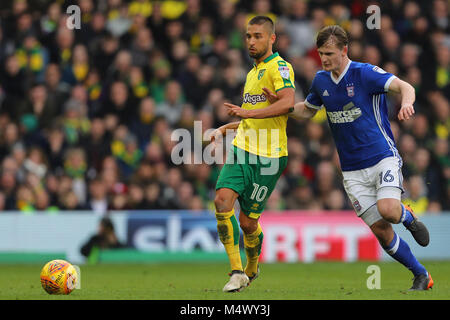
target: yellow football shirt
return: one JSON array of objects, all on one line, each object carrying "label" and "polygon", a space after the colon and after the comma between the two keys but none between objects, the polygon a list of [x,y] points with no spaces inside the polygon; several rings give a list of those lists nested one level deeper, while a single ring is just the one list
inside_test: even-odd
[{"label": "yellow football shirt", "polygon": [[[282,115],[277,117],[262,119],[242,119],[238,128],[237,133],[233,141],[234,145],[249,152],[260,156],[272,158],[277,158],[288,155],[286,128],[288,115]],[[287,88],[295,88],[294,83],[294,73],[291,64],[282,59],[277,52],[276,52],[257,65],[255,64],[247,75],[246,81],[243,94],[243,102],[241,107],[245,109],[258,109],[267,107],[271,104],[267,99],[262,88],[266,87],[273,92],[277,92],[282,89]]]}]

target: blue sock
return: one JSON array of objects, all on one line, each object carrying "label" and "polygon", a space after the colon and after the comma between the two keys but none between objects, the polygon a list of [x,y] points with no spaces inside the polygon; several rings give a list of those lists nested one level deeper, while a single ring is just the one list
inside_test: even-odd
[{"label": "blue sock", "polygon": [[414,220],[414,216],[412,215],[410,211],[406,210],[405,206],[401,203],[402,213],[400,220],[400,221],[405,227],[409,227],[409,226],[412,222]]},{"label": "blue sock", "polygon": [[394,232],[394,237],[392,241],[388,246],[383,249],[396,260],[402,264],[406,267],[416,276],[420,274],[428,274],[426,270],[418,261],[412,253],[408,244],[395,233]]}]

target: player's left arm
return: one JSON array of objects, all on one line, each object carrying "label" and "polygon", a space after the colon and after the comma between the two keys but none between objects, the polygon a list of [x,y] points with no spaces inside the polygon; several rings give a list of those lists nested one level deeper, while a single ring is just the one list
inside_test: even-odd
[{"label": "player's left arm", "polygon": [[295,89],[291,87],[286,87],[277,92],[278,100],[272,104],[264,108],[251,110],[243,109],[241,107],[228,103],[224,103],[227,109],[229,115],[237,116],[243,118],[249,118],[260,119],[272,117],[276,117],[282,115],[290,113],[294,110],[295,98]]},{"label": "player's left arm", "polygon": [[389,92],[400,93],[401,97],[401,107],[398,114],[398,119],[402,121],[405,120],[409,120],[411,116],[415,113],[413,104],[415,100],[415,90],[408,82],[398,79],[400,78],[396,78],[389,84]]}]

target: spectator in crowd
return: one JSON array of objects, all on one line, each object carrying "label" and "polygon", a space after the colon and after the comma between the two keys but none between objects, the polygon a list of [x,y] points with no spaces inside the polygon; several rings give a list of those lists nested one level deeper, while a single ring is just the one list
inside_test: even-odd
[{"label": "spectator in crowd", "polygon": [[2,192],[0,192],[0,212],[4,212],[5,209],[6,211],[6,195]]},{"label": "spectator in crowd", "polygon": [[144,199],[144,190],[143,186],[139,183],[135,182],[130,182],[128,190],[129,197],[128,199],[128,203],[127,207],[131,210],[142,210],[146,209]]},{"label": "spectator in crowd", "polygon": [[81,206],[86,202],[86,194],[87,190],[86,183],[87,161],[87,158],[84,150],[80,148],[73,148],[67,150],[65,154],[64,161],[64,173],[72,179],[72,184],[71,188],[74,192]]},{"label": "spectator in crowd", "polygon": [[28,156],[23,163],[24,174],[26,175],[29,173],[34,174],[39,180],[43,179],[47,172],[48,168],[47,160],[44,155],[43,151],[38,147],[31,147],[28,152]]},{"label": "spectator in crowd", "polygon": [[8,210],[17,210],[16,203],[16,189],[18,185],[16,177],[14,173],[9,171],[2,171],[2,173],[0,177],[0,181],[2,186],[2,192],[4,193],[5,199],[5,209]]},{"label": "spectator in crowd", "polygon": [[16,195],[16,200],[15,209],[18,210],[25,212],[34,211],[35,197],[35,196],[31,188],[26,185],[20,185],[17,190]]},{"label": "spectator in crowd", "polygon": [[59,113],[59,107],[50,101],[48,97],[48,92],[46,87],[42,84],[35,84],[30,90],[29,100],[26,102],[22,108],[21,114],[33,114],[37,118],[38,124],[40,129],[48,129],[51,125],[54,120]]},{"label": "spectator in crowd", "polygon": [[105,183],[99,178],[94,178],[89,184],[89,191],[88,208],[98,215],[102,215],[106,214],[108,208],[108,204],[107,191]]},{"label": "spectator in crowd", "polygon": [[54,171],[63,169],[64,161],[64,155],[67,148],[67,144],[65,140],[64,132],[61,127],[55,124],[47,133],[46,135],[48,143],[46,147],[46,151],[50,168]]},{"label": "spectator in crowd", "polygon": [[111,155],[111,137],[109,132],[107,132],[106,125],[105,121],[99,117],[95,117],[97,118],[92,118],[91,122],[90,131],[88,135],[84,136],[80,144],[86,152],[88,170],[92,169],[96,173],[100,172],[102,162],[105,157]]},{"label": "spectator in crowd", "polygon": [[286,209],[291,210],[309,210],[314,209],[316,200],[314,196],[312,188],[308,182],[305,178],[300,178],[297,182],[297,184],[292,186],[291,191],[288,193],[286,201]]},{"label": "spectator in crowd", "polygon": [[333,189],[328,195],[325,200],[324,206],[325,210],[334,210],[338,211],[345,210],[351,210],[351,206],[348,205],[348,201],[346,198],[344,193],[339,189]]},{"label": "spectator in crowd", "polygon": [[290,11],[289,9],[287,17],[288,21],[284,22],[289,37],[292,41],[290,51],[291,54],[296,54],[303,55],[308,52],[312,48],[314,48],[315,42],[314,35],[317,30],[315,30],[311,20],[308,17],[308,2],[303,0],[295,0],[291,2]]},{"label": "spectator in crowd", "polygon": [[130,127],[130,131],[135,135],[138,141],[139,149],[143,150],[148,143],[152,134],[154,124],[156,116],[155,111],[155,103],[153,99],[148,97],[142,99],[139,105],[139,109],[138,113],[131,121]]},{"label": "spectator in crowd", "polygon": [[183,108],[183,101],[181,87],[178,82],[174,81],[170,81],[167,85],[165,91],[165,100],[161,103],[157,104],[155,112],[156,116],[163,116],[166,118],[170,125],[176,124],[180,119],[181,112]]},{"label": "spectator in crowd", "polygon": [[63,70],[62,77],[62,82],[64,82],[73,87],[75,84],[84,82],[86,79],[90,68],[89,61],[88,52],[86,46],[81,44],[76,44],[73,49],[73,55],[71,63],[66,66]]},{"label": "spectator in crowd", "polygon": [[317,167],[317,173],[315,181],[316,182],[314,190],[314,197],[318,199],[323,205],[326,201],[330,193],[338,186],[337,181],[337,173],[335,167],[331,161],[324,160],[319,163]]},{"label": "spectator in crowd", "polygon": [[137,168],[141,160],[143,155],[142,151],[138,147],[138,142],[136,138],[132,133],[126,132],[125,136],[114,139],[111,146],[112,153],[116,160],[124,177],[128,179]]},{"label": "spectator in crowd", "polygon": [[78,144],[88,133],[90,129],[90,121],[85,115],[86,105],[74,98],[70,98],[64,105],[64,112],[62,116],[61,121],[63,127],[65,138],[69,145],[74,146]]},{"label": "spectator in crowd", "polygon": [[53,118],[60,115],[62,108],[62,106],[67,99],[71,87],[67,84],[61,81],[61,71],[58,64],[54,63],[47,64],[47,67],[45,73],[45,79],[43,83],[46,88],[46,92],[47,102],[49,106],[48,109],[54,112]]},{"label": "spectator in crowd", "polygon": [[419,175],[412,175],[407,181],[407,185],[408,195],[403,199],[403,203],[409,206],[413,209],[415,214],[419,215],[423,215],[427,210],[430,202],[427,196],[427,190],[424,179]]},{"label": "spectator in crowd", "polygon": [[144,190],[144,205],[146,209],[164,209],[165,207],[161,200],[161,189],[159,184],[155,182],[154,182],[147,185]]},{"label": "spectator in crowd", "polygon": [[84,210],[86,209],[84,205],[83,206],[80,200],[77,196],[75,192],[71,190],[66,193],[60,194],[59,201],[61,210],[69,210],[73,211]]},{"label": "spectator in crowd", "polygon": [[6,112],[13,120],[18,120],[19,117],[17,108],[16,107],[22,103],[27,91],[26,87],[27,77],[24,70],[20,68],[18,58],[14,55],[9,55],[1,68],[5,70],[2,73],[1,80],[2,90],[4,91],[4,95],[2,103],[2,111]]},{"label": "spectator in crowd", "polygon": [[135,114],[135,107],[131,100],[129,96],[129,90],[125,82],[120,81],[116,81],[111,84],[110,93],[110,99],[106,101],[103,106],[102,115],[112,114],[117,116],[121,124],[128,125],[130,121]]}]

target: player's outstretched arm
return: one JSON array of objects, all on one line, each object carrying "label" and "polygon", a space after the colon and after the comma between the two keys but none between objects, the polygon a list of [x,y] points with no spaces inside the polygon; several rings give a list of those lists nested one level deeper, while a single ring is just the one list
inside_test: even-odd
[{"label": "player's outstretched arm", "polygon": [[226,103],[224,104],[227,109],[229,115],[236,116],[243,118],[248,118],[261,119],[265,118],[274,117],[286,114],[294,110],[293,106],[295,102],[295,90],[292,88],[284,88],[278,92],[276,96],[278,98],[273,102],[269,99],[272,104],[265,108],[250,110],[243,109],[238,106],[232,104]]},{"label": "player's outstretched arm", "polygon": [[398,119],[402,121],[405,120],[409,120],[411,116],[415,113],[414,109],[413,104],[415,100],[415,89],[408,83],[402,80],[395,78],[388,87],[390,92],[400,93],[401,97],[401,107],[398,114]]},{"label": "player's outstretched arm", "polygon": [[235,121],[237,122],[231,122],[220,127],[216,129],[211,133],[210,138],[211,143],[216,143],[216,141],[220,140],[223,136],[227,134],[228,130],[234,130],[238,128],[240,123],[240,121]]},{"label": "player's outstretched arm", "polygon": [[307,106],[304,101],[300,102],[299,102],[294,105],[294,110],[290,113],[289,114],[290,117],[298,120],[303,119],[307,119],[311,118],[316,114],[318,110],[307,107]]},{"label": "player's outstretched arm", "polygon": [[[306,106],[306,104],[302,101],[303,102],[298,102],[293,106],[295,107],[291,108],[289,113],[288,114],[289,117],[300,120],[301,119],[307,119],[311,118],[316,114],[317,110],[318,109],[312,109]],[[272,92],[267,88],[263,88],[264,93],[267,98],[271,104],[273,104],[279,99],[277,94]]]},{"label": "player's outstretched arm", "polygon": [[[303,102],[300,102],[296,103],[291,111],[288,115],[292,118],[299,120],[302,119],[307,119],[311,118],[316,114],[318,110],[307,107],[307,105]],[[263,88],[264,93],[268,99],[271,104],[275,103],[278,99],[278,96],[267,88]]]}]

